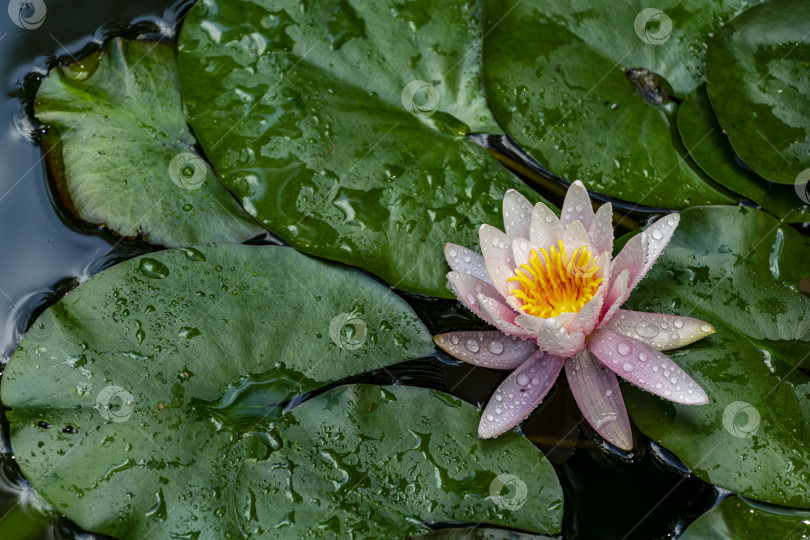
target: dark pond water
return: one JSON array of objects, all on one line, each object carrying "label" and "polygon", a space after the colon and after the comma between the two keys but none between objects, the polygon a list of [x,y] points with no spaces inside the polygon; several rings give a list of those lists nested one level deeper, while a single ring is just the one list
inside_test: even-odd
[{"label": "dark pond water", "polygon": [[[110,37],[118,35],[170,39],[189,2],[172,3],[165,0],[96,0],[68,1],[47,0],[47,15],[42,26],[27,31],[18,27],[4,14],[0,15],[0,74],[4,90],[0,103],[0,360],[4,365],[31,321],[42,311],[83,280],[113,264],[154,249],[79,223],[60,209],[51,190],[43,156],[31,133],[36,131],[28,110],[38,80],[52,65],[82,56]],[[541,409],[524,425],[525,434],[542,449],[555,465],[566,492],[564,538],[672,538],[724,494],[685,472],[673,457],[637,433],[637,450],[631,455],[616,453],[600,442],[583,422],[562,378]],[[0,539],[33,538],[92,538],[50,509],[49,505],[33,491],[16,466],[8,438],[8,424],[0,417]],[[504,375],[454,362],[438,353],[435,357],[413,361],[361,378],[366,382],[418,385],[442,389],[474,403],[483,403]],[[405,296],[434,333],[469,327],[477,323],[455,303]]]}]

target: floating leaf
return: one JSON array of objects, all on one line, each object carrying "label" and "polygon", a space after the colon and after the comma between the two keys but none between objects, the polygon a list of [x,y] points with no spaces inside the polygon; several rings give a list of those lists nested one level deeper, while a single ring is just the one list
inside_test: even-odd
[{"label": "floating leaf", "polygon": [[552,540],[552,537],[523,533],[515,531],[481,527],[478,526],[472,529],[468,528],[444,528],[425,534],[408,537],[411,540]]},{"label": "floating leaf", "polygon": [[504,130],[528,152],[551,171],[570,180],[584,179],[591,190],[634,203],[679,209],[700,204],[727,204],[733,201],[707,183],[691,167],[673,127],[676,105],[669,95],[682,96],[701,81],[702,43],[719,20],[730,17],[747,2],[673,4],[668,15],[644,1],[613,3],[597,0],[573,3],[560,0],[486,0],[487,26],[484,43],[484,69],[487,94],[494,113]]},{"label": "floating leaf", "polygon": [[784,540],[795,540],[807,537],[810,533],[810,513],[789,509],[773,507],[738,497],[730,497],[725,499],[717,506],[700,517],[686,529],[680,539],[685,540],[726,540],[732,538],[736,540],[760,540],[764,538],[778,538]]},{"label": "floating leaf", "polygon": [[[676,454],[695,474],[706,481],[753,498],[785,506],[810,507],[810,431],[801,427],[810,423],[810,377],[797,367],[810,363],[810,299],[799,293],[798,285],[810,269],[810,241],[766,213],[742,207],[699,207],[682,212],[680,225],[666,251],[630,298],[628,309],[693,316],[715,326],[717,333],[692,345],[667,353],[710,395],[707,406],[680,406],[628,386],[623,390],[631,417],[644,433]],[[659,332],[672,331],[662,327]]]},{"label": "floating leaf", "polygon": [[498,130],[483,96],[480,69],[482,5],[476,0],[456,0],[438,3],[422,0],[403,4],[395,0],[311,1],[303,10],[299,1],[264,2],[215,0],[197,3],[188,14],[180,34],[179,71],[191,123],[216,171],[251,214],[299,250],[368,269],[399,289],[449,298],[441,247],[448,242],[476,246],[478,228],[483,222],[501,226],[501,198],[509,187],[532,193],[465,134]]},{"label": "floating leaf", "polygon": [[238,469],[246,458],[264,459],[279,443],[266,426],[281,413],[280,403],[339,379],[433,352],[431,336],[404,301],[381,284],[359,272],[305,256],[290,248],[220,244],[159,252],[124,262],[95,276],[43,313],[35,324],[36,333],[23,339],[2,376],[2,400],[8,408],[12,448],[25,477],[55,508],[86,529],[126,538],[189,536],[211,538],[238,534],[231,495]]},{"label": "floating leaf", "polygon": [[738,193],[747,197],[771,213],[792,223],[802,223],[810,220],[810,205],[805,203],[798,195],[794,187],[768,183],[735,162],[735,154],[717,121],[706,91],[706,85],[702,84],[689,94],[684,100],[678,112],[677,120],[678,128],[684,143],[691,150],[690,155],[701,168],[716,181]]},{"label": "floating leaf", "polygon": [[77,63],[54,69],[42,83],[35,99],[35,115],[46,129],[43,139],[46,157],[62,201],[83,221],[104,226],[123,236],[139,236],[153,244],[179,246],[205,242],[242,242],[267,232],[242,210],[194,148],[196,141],[185,123],[173,48],[163,43],[113,39],[98,51]]},{"label": "floating leaf", "polygon": [[482,441],[475,432],[480,413],[476,407],[439,392],[410,387],[357,385],[336,388],[295,408],[276,424],[283,446],[263,461],[246,460],[236,482],[234,503],[241,530],[249,537],[273,534],[295,539],[309,536],[367,538],[395,538],[428,530],[423,522],[462,522],[499,524],[539,532],[557,533],[562,526],[562,489],[548,460],[527,440],[513,431],[495,440]]},{"label": "floating leaf", "polygon": [[708,93],[720,124],[726,130],[731,145],[744,162],[766,179],[777,183],[794,184],[801,171],[810,168],[810,76],[807,69],[810,64],[810,4],[804,0],[772,0],[747,10],[719,29],[710,41],[706,55],[706,74]]}]

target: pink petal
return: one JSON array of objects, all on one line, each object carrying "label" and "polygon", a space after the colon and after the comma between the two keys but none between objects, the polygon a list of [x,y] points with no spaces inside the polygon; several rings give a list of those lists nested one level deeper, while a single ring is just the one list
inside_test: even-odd
[{"label": "pink petal", "polygon": [[564,322],[554,318],[543,319],[527,314],[521,314],[515,319],[515,323],[529,332],[534,337],[539,348],[553,355],[557,355],[566,358],[574,355],[584,348],[584,341],[585,335],[581,332],[574,332],[570,333],[566,330]]},{"label": "pink petal", "polygon": [[624,282],[616,283],[611,283],[603,309],[604,315],[602,319],[602,325],[606,324],[609,319],[629,297],[641,278],[648,250],[647,238],[646,233],[642,232],[631,238],[613,261],[611,265],[611,280],[617,280],[627,272],[627,282],[625,287]]},{"label": "pink petal", "polygon": [[605,329],[600,329],[591,334],[587,347],[603,364],[634,385],[673,402],[684,404],[704,404],[708,402],[708,397],[701,387],[672,360],[667,356],[652,347],[637,340],[626,337]]},{"label": "pink petal", "polygon": [[510,189],[505,193],[503,201],[503,213],[504,229],[507,235],[511,237],[520,237],[528,239],[533,208],[532,204],[521,194],[514,189]]},{"label": "pink petal", "polygon": [[530,228],[530,239],[532,243],[540,248],[548,248],[552,245],[556,245],[557,241],[561,236],[560,232],[562,229],[559,225],[559,219],[552,210],[542,203],[537,203],[534,208]]},{"label": "pink petal", "polygon": [[491,282],[498,292],[500,297],[506,298],[512,289],[516,288],[517,285],[507,280],[515,275],[513,269],[505,264],[502,260],[490,258],[485,258],[485,263],[489,277]]},{"label": "pink petal", "polygon": [[512,254],[512,245],[511,238],[501,231],[489,225],[484,224],[479,229],[479,238],[482,254],[485,260],[490,259],[503,261],[509,268],[515,268],[514,260]]},{"label": "pink petal", "polygon": [[587,335],[594,329],[599,320],[603,303],[603,295],[593,297],[578,313],[568,328],[568,332],[580,332]]},{"label": "pink petal", "polygon": [[443,350],[453,357],[468,363],[488,368],[506,370],[516,369],[531,355],[538,350],[533,342],[508,336],[501,332],[497,331],[472,331],[452,332],[438,335],[434,337],[434,342]]},{"label": "pink petal", "polygon": [[578,220],[568,224],[562,236],[562,238],[567,252],[571,257],[574,251],[584,245],[590,248],[590,239],[584,225]]},{"label": "pink petal", "polygon": [[628,284],[631,289],[637,284],[643,271],[648,251],[648,238],[645,232],[636,235],[630,239],[614,259],[611,265],[611,275],[617,276],[624,270],[628,270],[629,276]]},{"label": "pink petal", "polygon": [[480,438],[490,438],[498,436],[519,424],[537,407],[548,392],[559,374],[564,361],[562,358],[538,351],[524,362],[521,366],[508,376],[496,390],[483,412],[478,431]]},{"label": "pink petal", "polygon": [[605,203],[596,212],[594,219],[588,229],[588,234],[590,238],[590,242],[596,254],[606,253],[612,253],[614,235],[613,222],[612,223],[613,212],[611,203]]},{"label": "pink petal", "polygon": [[565,372],[573,395],[585,419],[605,440],[627,452],[633,448],[632,431],[616,375],[592,357],[588,350],[584,349],[575,357],[567,359],[565,363]]},{"label": "pink petal", "polygon": [[568,190],[562,207],[560,220],[562,225],[566,226],[572,222],[578,220],[588,229],[594,217],[594,214],[590,197],[583,183],[577,180],[571,184]]},{"label": "pink petal", "polygon": [[452,270],[457,272],[471,275],[486,282],[491,282],[487,273],[484,259],[482,255],[463,246],[449,243],[444,246],[445,257]]},{"label": "pink petal", "polygon": [[648,238],[648,252],[645,264],[639,280],[650,270],[671,239],[679,223],[680,219],[679,213],[662,217],[656,221],[645,230]]},{"label": "pink petal", "polygon": [[453,271],[447,274],[448,282],[452,291],[465,306],[482,318],[483,317],[478,306],[477,297],[478,294],[483,294],[487,296],[500,297],[498,291],[490,284],[471,275]]},{"label": "pink petal", "polygon": [[703,321],[688,317],[655,313],[651,313],[623,310],[619,309],[615,316],[610,320],[606,327],[607,329],[617,333],[640,341],[660,351],[665,351],[685,346],[716,332],[714,327]]},{"label": "pink petal", "polygon": [[515,324],[515,320],[517,313],[509,307],[492,298],[479,294],[476,299],[483,319],[490,324],[508,335],[515,336],[525,339],[533,337],[531,333]]},{"label": "pink petal", "polygon": [[531,251],[533,249],[539,253],[538,248],[525,238],[518,237],[512,239],[512,250],[516,268],[528,263]]},{"label": "pink petal", "polygon": [[[605,295],[605,301],[602,307],[602,313],[599,324],[599,328],[605,326],[611,319],[629,295],[631,290],[629,287],[629,270],[624,270],[614,279],[612,272],[611,277],[612,282]],[[610,298],[615,298],[611,302]]]}]

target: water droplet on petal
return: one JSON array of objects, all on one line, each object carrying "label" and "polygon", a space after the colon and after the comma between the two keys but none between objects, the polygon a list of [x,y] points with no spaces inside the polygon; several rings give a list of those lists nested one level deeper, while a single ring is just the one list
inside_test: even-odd
[{"label": "water droplet on petal", "polygon": [[475,353],[479,351],[479,345],[477,341],[473,339],[470,339],[466,341],[465,346],[470,352]]},{"label": "water droplet on petal", "polygon": [[503,343],[499,341],[490,341],[488,345],[488,349],[490,353],[497,355],[501,354],[504,349]]},{"label": "water droplet on petal", "polygon": [[701,331],[705,333],[710,333],[712,332],[712,328],[710,325],[706,324],[705,324],[701,326]]},{"label": "water droplet on petal", "polygon": [[639,355],[639,360],[642,361],[646,361],[648,357],[647,353],[643,352],[642,351]]},{"label": "water droplet on petal", "polygon": [[523,386],[525,386],[524,387],[528,385],[530,381],[528,376],[522,373],[518,375],[517,380],[518,385]]},{"label": "water droplet on petal", "polygon": [[625,372],[632,372],[634,369],[634,365],[631,363],[628,362],[624,363],[622,367]]},{"label": "water droplet on petal", "polygon": [[457,255],[458,254],[456,250],[454,249],[450,249],[448,252],[449,256],[453,258],[455,258]]},{"label": "water droplet on petal", "polygon": [[656,229],[652,231],[652,237],[656,240],[661,240],[663,236],[663,233],[658,229]]},{"label": "water droplet on petal", "polygon": [[622,342],[618,344],[617,349],[619,353],[626,356],[626,355],[630,354],[631,350],[631,346],[624,342]]},{"label": "water droplet on petal", "polygon": [[683,327],[684,324],[682,320],[678,319],[677,318],[674,322],[674,326],[679,329]]}]

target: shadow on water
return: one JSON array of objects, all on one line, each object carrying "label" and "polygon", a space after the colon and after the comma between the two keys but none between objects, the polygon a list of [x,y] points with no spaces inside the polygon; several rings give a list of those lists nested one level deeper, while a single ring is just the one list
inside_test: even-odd
[{"label": "shadow on water", "polygon": [[[80,222],[62,208],[53,192],[40,148],[31,106],[42,77],[54,66],[71,62],[98,49],[108,38],[117,37],[175,40],[180,20],[194,2],[183,0],[173,3],[163,0],[94,0],[81,3],[50,2],[45,23],[36,30],[22,30],[0,15],[0,67],[5,95],[0,104],[0,116],[7,129],[0,132],[0,239],[0,314],[0,362],[4,365],[28,327],[41,312],[91,276],[116,263],[157,249],[139,242],[117,237],[102,229]],[[637,451],[629,456],[607,446],[584,424],[563,378],[523,427],[524,434],[550,457],[566,490],[565,538],[670,538],[717,501],[717,490],[685,472],[675,458],[637,433]],[[10,448],[8,425],[3,415],[0,421],[0,539],[32,538],[69,539],[92,537],[61,517],[34,491],[17,466]],[[438,351],[431,357],[413,360],[335,384],[354,382],[413,385],[447,391],[473,404],[483,405],[506,374],[461,363]],[[477,141],[559,205],[566,183],[529,158],[507,138],[476,136]],[[456,302],[400,293],[434,334],[459,329],[484,329],[488,327]],[[634,207],[613,200],[627,230],[635,228],[667,210]],[[287,406],[293,406],[323,390],[293,399]],[[281,244],[272,237],[260,243]]]}]

